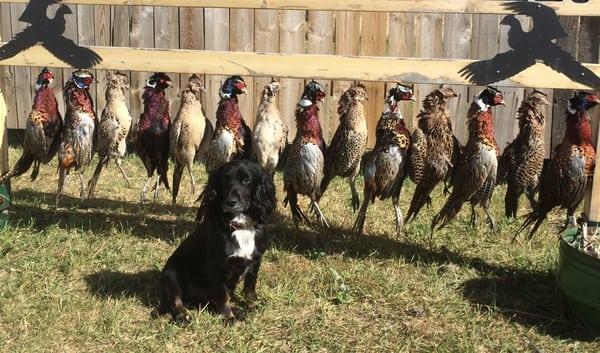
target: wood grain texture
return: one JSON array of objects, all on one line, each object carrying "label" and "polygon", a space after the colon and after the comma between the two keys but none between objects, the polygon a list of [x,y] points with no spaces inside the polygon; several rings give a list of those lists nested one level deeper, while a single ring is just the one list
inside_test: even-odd
[{"label": "wood grain texture", "polygon": [[[204,49],[204,9],[198,8],[186,8],[179,8],[179,44],[181,49],[195,49],[199,50]],[[189,79],[190,74],[180,74],[180,84],[182,87],[186,85]],[[207,95],[204,92],[201,96],[201,101],[203,108],[206,104]],[[204,83],[206,79],[204,75],[200,75]]]},{"label": "wood grain texture", "polygon": [[[254,26],[255,28],[254,10],[248,9],[230,9],[230,26],[229,49],[235,51],[254,52]],[[241,96],[239,100],[239,106],[243,116],[249,126],[254,126],[255,112],[256,106],[254,92],[254,81],[253,77],[244,77],[247,87],[247,93]]]},{"label": "wood grain texture", "polygon": [[[279,50],[279,12],[276,10],[255,10],[254,13],[255,18],[254,37],[254,47],[255,51],[270,53],[277,53]],[[254,105],[254,115],[256,115],[256,111],[264,86],[270,82],[271,77],[254,77],[254,94],[255,98]]]},{"label": "wood grain texture", "polygon": [[[0,74],[3,78],[1,90],[2,88],[4,95],[7,121],[6,124],[7,128],[14,129],[18,128],[17,124],[18,118],[16,106],[16,97],[14,75],[15,66],[0,66],[1,73]],[[11,20],[0,21],[0,37],[4,40],[8,40],[12,38]],[[9,18],[6,16],[10,16],[10,4],[6,3],[0,4],[0,11],[4,19]]]},{"label": "wood grain texture", "polygon": [[[100,6],[98,5],[93,7],[95,41],[95,45],[107,46],[111,45],[111,31],[110,33],[111,17],[110,6]],[[97,70],[95,74],[98,82],[96,86],[96,109],[99,117],[106,104],[105,90],[107,82],[106,78],[107,70]]]},{"label": "wood grain texture", "polygon": [[[30,67],[19,67],[14,69],[14,80],[16,104],[16,115],[17,119],[16,124],[17,128],[21,129],[25,128],[26,122],[32,106],[32,96],[31,92],[32,82]],[[20,32],[27,27],[27,24],[18,21],[18,16],[11,16],[11,28],[13,35]],[[11,14],[21,14],[25,8],[25,4],[10,4]]]},{"label": "wood grain texture", "polygon": [[[388,34],[388,56],[397,57],[415,57],[416,45],[416,29],[415,24],[416,14],[412,13],[401,13],[390,13],[389,17]],[[414,123],[412,116],[420,103],[411,101],[400,104],[400,109],[407,125],[412,128]],[[384,92],[384,97],[388,90],[396,85],[396,82],[391,82],[386,85],[386,92]],[[369,104],[378,104],[383,106],[384,101],[372,102]],[[369,117],[376,120],[380,118],[378,117]]]},{"label": "wood grain texture", "polygon": [[[360,55],[385,55],[386,37],[388,18],[388,13],[380,13],[370,12],[361,14],[361,28]],[[375,143],[375,134],[376,120],[372,117],[379,117],[383,111],[383,107],[379,104],[366,105],[367,125],[369,131],[367,144],[371,148]],[[384,100],[385,83],[381,82],[369,82],[365,84],[368,98],[374,102],[380,102]]]},{"label": "wood grain texture", "polygon": [[[280,52],[288,54],[295,53],[304,53],[305,47],[306,11],[299,10],[280,12],[279,25],[279,44]],[[290,140],[294,138],[296,131],[295,119],[294,114],[296,105],[303,90],[304,82],[304,78],[316,78],[313,71],[301,76],[295,76],[300,79],[281,79],[280,102],[280,109],[282,120],[289,128],[289,134],[288,136]],[[294,65],[298,67],[305,67],[305,64],[297,61]],[[264,76],[274,76],[289,77],[288,75],[276,74]],[[266,60],[263,64],[265,67],[270,65]]]},{"label": "wood grain texture", "polygon": [[[333,12],[329,11],[308,11],[308,24],[306,36],[306,52],[310,54],[334,54],[334,21]],[[318,82],[322,85],[327,95],[323,103],[320,117],[325,140],[329,142],[333,135],[338,123],[337,104],[332,98],[332,80],[319,80]]]},{"label": "wood grain texture", "polygon": [[[470,59],[457,60],[379,57],[361,57],[299,54],[291,55],[241,52],[174,50],[161,49],[98,47],[90,47],[105,59],[95,69],[128,70],[137,71],[160,70],[170,72],[216,74],[235,74],[249,76],[332,79],[391,82],[398,81],[429,84],[471,85],[457,73],[463,67],[475,61]],[[538,63],[509,79],[502,81],[495,85],[499,87],[526,87],[584,89],[588,87],[573,81],[542,64]],[[45,65],[63,67],[68,66],[55,58],[41,46],[35,46],[13,57],[0,61],[0,65],[33,66]],[[583,64],[597,75],[600,75],[600,64]]]},{"label": "wood grain texture", "polygon": [[[147,6],[142,7],[137,6],[130,9],[130,24],[129,39],[131,47],[154,47],[154,34],[153,36],[154,27],[153,23],[154,19],[154,8]],[[130,89],[131,103],[130,107],[134,129],[143,109],[143,103],[142,98],[143,88],[147,79],[156,68],[148,68],[144,70],[132,70],[131,65],[122,65],[122,67],[106,67],[109,69],[123,69],[142,72],[131,72],[131,87]],[[107,60],[106,55],[99,54],[103,57],[103,63]],[[152,55],[146,58],[152,61]],[[122,56],[123,61],[128,63],[131,60],[123,60]],[[156,70],[159,71],[173,71],[171,70]]]},{"label": "wood grain texture", "polygon": [[[206,50],[229,50],[229,9],[204,9],[204,22],[205,28],[204,32],[205,40],[204,46]],[[207,74],[214,74],[214,76],[206,76],[206,92],[205,109],[207,116],[214,124],[215,120],[217,106],[219,99],[219,91],[222,84],[227,77],[222,75],[231,74],[223,70],[216,70],[213,72],[203,72]],[[204,68],[204,61],[196,61],[195,63],[203,62],[203,65],[193,65],[195,70]],[[220,60],[223,63],[226,59],[222,56]],[[175,70],[175,71],[186,72],[188,71]]]},{"label": "wood grain texture", "polygon": [[[458,13],[510,14],[503,6],[504,0],[372,0],[331,0],[327,1],[317,0],[188,0],[184,1],[180,0],[64,0],[63,2],[69,4],[122,5],[153,6],[167,6],[221,8],[264,9],[299,10],[297,9],[310,10],[365,11],[390,12]],[[578,4],[571,1],[563,1],[561,2],[548,2],[544,4],[555,9],[559,15],[580,16],[600,16],[600,4],[597,0],[582,4]],[[29,0],[0,0],[0,2],[25,3]]]},{"label": "wood grain texture", "polygon": [[[154,12],[154,44],[155,48],[175,49],[179,48],[179,27],[175,25],[178,21],[179,12],[177,8],[171,7],[155,7]],[[174,117],[179,106],[179,98],[180,86],[179,73],[176,71],[166,71],[167,75],[171,78],[172,86],[166,90],[168,99],[170,103],[170,113],[172,117]]]},{"label": "wood grain texture", "polygon": [[[111,24],[109,27],[110,43],[112,46],[123,47],[130,47],[130,34],[129,32],[131,20],[130,15],[130,10],[134,7],[126,6],[111,6]],[[131,88],[128,95],[127,93],[125,96],[126,103],[131,112],[131,104],[132,90]],[[132,81],[131,72],[124,70],[120,70],[121,72],[129,75],[130,84]],[[133,116],[134,121],[137,121],[137,116]],[[130,86],[133,88],[133,85]]]}]

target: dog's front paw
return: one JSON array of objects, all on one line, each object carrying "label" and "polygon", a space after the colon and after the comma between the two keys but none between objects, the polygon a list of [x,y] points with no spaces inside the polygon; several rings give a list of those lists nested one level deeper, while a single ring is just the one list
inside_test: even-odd
[{"label": "dog's front paw", "polygon": [[250,292],[252,293],[245,293],[246,305],[247,308],[250,309],[255,309],[258,305],[258,298],[255,292]]},{"label": "dog's front paw", "polygon": [[181,312],[174,316],[174,321],[176,325],[183,327],[187,326],[192,323],[192,318],[190,314],[187,312]]}]

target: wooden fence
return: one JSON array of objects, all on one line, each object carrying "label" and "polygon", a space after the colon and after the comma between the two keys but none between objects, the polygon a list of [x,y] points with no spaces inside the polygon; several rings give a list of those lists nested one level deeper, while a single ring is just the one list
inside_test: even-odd
[{"label": "wooden fence", "polygon": [[[90,5],[70,5],[74,13],[68,17],[65,35],[81,45],[175,49],[197,49],[224,51],[294,54],[334,54],[339,55],[298,60],[294,58],[281,66],[282,77],[291,77],[295,65],[305,72],[306,67],[329,65],[332,78],[344,77],[343,70],[377,72],[379,68],[369,61],[353,65],[338,60],[344,55],[461,59],[486,59],[506,48],[507,27],[499,25],[500,16],[495,13],[506,13],[495,1],[484,1],[489,5],[483,9],[472,1],[432,1],[424,8],[422,1],[397,1],[387,0],[371,1],[329,2],[322,4],[317,1],[206,1],[187,1],[185,5],[228,6],[233,8]],[[7,127],[14,129],[23,129],[31,107],[35,78],[41,67],[2,66],[5,76],[3,87],[8,113]],[[504,88],[507,106],[497,109],[496,129],[498,142],[502,148],[513,138],[518,125],[513,117],[527,89],[521,88]],[[338,123],[336,109],[338,97],[352,81],[320,80],[328,93],[322,109],[322,122],[327,140],[331,137]],[[292,137],[295,132],[293,110],[306,80],[299,78],[281,78],[282,86],[279,105]],[[453,86],[460,96],[450,104],[456,133],[463,142],[466,138],[465,114],[472,96],[481,88],[466,86]],[[0,36],[5,40],[22,30],[26,24],[16,21],[26,4],[17,0],[12,3],[0,1]],[[369,98],[368,104],[369,144],[374,144],[373,128],[382,110],[386,82],[367,82]],[[271,78],[244,76],[251,89],[240,101],[244,116],[252,125],[262,86]],[[141,91],[149,72],[132,71],[129,104],[133,116],[136,120],[142,110]],[[202,99],[208,118],[214,119],[219,87],[226,76],[205,75],[207,92]],[[435,9],[446,12],[483,12],[487,14],[336,11],[308,10],[277,10],[296,7],[333,9],[378,10],[403,6],[397,10],[408,11]],[[189,74],[170,73],[175,85],[169,92],[173,114],[179,105],[178,95]],[[238,58],[238,64],[251,63],[254,72],[273,71],[273,62],[249,55]],[[548,111],[547,136],[554,125],[560,130],[565,101],[559,99],[554,108]],[[92,87],[98,111],[104,107],[104,70],[95,70],[100,83]],[[580,31],[579,18],[565,17],[562,22],[572,27],[568,43],[577,43]],[[413,126],[420,104],[407,103],[403,108],[405,119]],[[151,63],[160,59],[164,52],[148,52],[126,56]],[[203,57],[189,56],[180,62],[210,72],[203,64]],[[54,68],[58,75],[55,86],[56,95],[61,95],[60,84],[73,70]],[[416,84],[415,91],[419,101],[438,84]],[[582,14],[582,9],[566,1],[559,9],[559,13]],[[122,3],[170,5],[172,1],[128,1]],[[78,0],[73,3],[115,4],[120,1]],[[411,67],[411,62],[398,62],[398,73]],[[98,49],[103,58],[128,54],[110,52],[105,53]],[[391,81],[392,77],[383,73],[372,77]],[[167,61],[174,62],[183,54],[175,52]],[[454,71],[454,75],[465,62],[455,61]],[[315,77],[328,77],[315,67]],[[233,59],[224,57],[222,66]],[[212,72],[220,74],[219,67],[214,67]],[[238,8],[240,3],[253,9]],[[391,58],[384,68],[388,71]],[[552,140],[548,138],[548,152]],[[576,44],[571,51],[577,53]],[[526,25],[528,19],[520,18]]]}]

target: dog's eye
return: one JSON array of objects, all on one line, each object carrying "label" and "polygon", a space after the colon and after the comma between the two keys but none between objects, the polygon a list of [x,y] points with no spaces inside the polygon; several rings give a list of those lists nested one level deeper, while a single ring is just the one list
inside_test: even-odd
[{"label": "dog's eye", "polygon": [[252,179],[251,181],[251,178],[245,178],[242,180],[242,184],[246,185],[251,183]]}]

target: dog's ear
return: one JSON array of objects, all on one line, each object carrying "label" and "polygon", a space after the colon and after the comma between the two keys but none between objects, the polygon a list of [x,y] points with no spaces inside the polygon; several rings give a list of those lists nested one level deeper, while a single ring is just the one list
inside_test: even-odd
[{"label": "dog's ear", "polygon": [[200,203],[197,213],[196,220],[197,223],[201,223],[210,212],[214,212],[220,208],[215,206],[215,204],[218,200],[220,187],[220,167],[219,169],[210,174],[207,184],[201,194],[198,200]]},{"label": "dog's ear", "polygon": [[255,190],[253,208],[255,209],[253,217],[260,222],[264,222],[268,216],[272,213],[276,205],[275,187],[272,179],[264,169],[258,165],[255,166],[258,176],[257,177],[258,181]]}]

